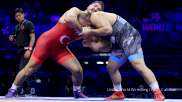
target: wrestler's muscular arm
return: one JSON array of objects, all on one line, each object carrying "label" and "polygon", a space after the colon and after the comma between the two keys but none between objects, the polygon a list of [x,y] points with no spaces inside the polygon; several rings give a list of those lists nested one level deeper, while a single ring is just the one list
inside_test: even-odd
[{"label": "wrestler's muscular arm", "polygon": [[108,20],[100,14],[96,13],[93,13],[91,16],[90,20],[93,26],[94,26],[98,29],[92,29],[90,30],[90,34],[96,35],[99,36],[106,36],[112,34],[112,26]]},{"label": "wrestler's muscular arm", "polygon": [[100,38],[100,37],[92,35],[88,36],[82,37],[83,38],[82,43],[83,47],[88,47],[89,46],[91,42],[97,42]]}]

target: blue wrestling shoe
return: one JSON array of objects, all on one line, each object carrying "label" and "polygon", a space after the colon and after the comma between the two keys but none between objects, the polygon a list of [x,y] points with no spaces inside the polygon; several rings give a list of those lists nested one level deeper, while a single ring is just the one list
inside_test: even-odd
[{"label": "blue wrestling shoe", "polygon": [[89,98],[81,92],[77,91],[73,91],[74,97],[77,98]]},{"label": "blue wrestling shoe", "polygon": [[15,97],[17,93],[17,90],[13,89],[9,89],[7,94],[4,96],[7,98]]}]

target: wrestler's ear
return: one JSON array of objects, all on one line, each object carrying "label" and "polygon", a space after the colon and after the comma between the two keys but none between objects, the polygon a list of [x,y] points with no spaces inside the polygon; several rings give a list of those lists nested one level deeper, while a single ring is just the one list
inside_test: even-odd
[{"label": "wrestler's ear", "polygon": [[83,47],[89,47],[89,44],[87,40],[82,40],[82,43]]}]

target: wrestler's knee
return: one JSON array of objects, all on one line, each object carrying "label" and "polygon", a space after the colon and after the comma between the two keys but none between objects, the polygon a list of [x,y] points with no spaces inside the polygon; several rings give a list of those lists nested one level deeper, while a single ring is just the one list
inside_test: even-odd
[{"label": "wrestler's knee", "polygon": [[75,74],[82,73],[83,71],[82,67],[80,66],[81,67],[78,66],[72,69],[72,73]]},{"label": "wrestler's knee", "polygon": [[130,62],[132,64],[133,68],[135,68],[139,73],[143,73],[149,69],[142,60],[143,59],[138,59],[140,60],[137,60]]},{"label": "wrestler's knee", "polygon": [[109,73],[113,73],[117,71],[118,69],[119,71],[119,69],[122,65],[112,61],[109,61],[108,65],[107,63],[107,71],[108,69]]},{"label": "wrestler's knee", "polygon": [[131,63],[133,67],[145,67],[145,63],[143,58],[139,58],[141,59],[137,59],[129,62]]},{"label": "wrestler's knee", "polygon": [[111,64],[108,64],[106,67],[109,72],[112,72],[114,68],[113,67]]},{"label": "wrestler's knee", "polygon": [[140,60],[137,60],[129,62],[131,63],[133,67],[141,66],[142,64]]}]

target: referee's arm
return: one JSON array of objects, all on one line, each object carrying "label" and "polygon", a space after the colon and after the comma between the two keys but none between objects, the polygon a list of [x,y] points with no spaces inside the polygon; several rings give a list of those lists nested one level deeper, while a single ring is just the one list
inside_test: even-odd
[{"label": "referee's arm", "polygon": [[29,38],[30,36],[29,47],[31,51],[32,49],[32,48],[35,42],[35,33],[34,26],[32,22],[31,21],[28,25],[29,33],[30,31]]}]

